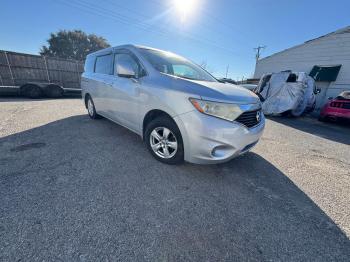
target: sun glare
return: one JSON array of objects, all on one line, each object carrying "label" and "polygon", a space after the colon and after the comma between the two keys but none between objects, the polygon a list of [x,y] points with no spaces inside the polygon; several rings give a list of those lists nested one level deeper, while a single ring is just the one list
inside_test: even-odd
[{"label": "sun glare", "polygon": [[182,22],[186,21],[189,16],[194,12],[197,6],[197,0],[173,0],[174,5],[176,9],[181,17]]}]

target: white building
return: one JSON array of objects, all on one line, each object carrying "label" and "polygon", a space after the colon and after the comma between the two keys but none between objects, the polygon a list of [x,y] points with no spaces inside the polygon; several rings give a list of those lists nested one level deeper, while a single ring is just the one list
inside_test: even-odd
[{"label": "white building", "polygon": [[317,95],[317,109],[326,102],[328,97],[336,97],[341,91],[350,90],[350,26],[347,27],[336,31],[296,46],[277,53],[259,60],[256,65],[254,78],[259,78],[266,73],[279,72],[285,70],[289,70],[309,73],[315,78],[317,87],[321,88],[321,93]]}]

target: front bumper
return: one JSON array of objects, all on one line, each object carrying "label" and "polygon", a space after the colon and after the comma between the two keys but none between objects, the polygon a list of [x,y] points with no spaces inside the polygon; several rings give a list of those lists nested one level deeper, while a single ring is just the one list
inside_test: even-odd
[{"label": "front bumper", "polygon": [[265,118],[263,114],[260,122],[256,127],[248,128],[241,124],[236,122],[231,122],[203,114],[197,111],[192,111],[187,113],[176,116],[174,119],[178,126],[182,135],[184,146],[185,160],[192,163],[201,164],[211,164],[225,162],[250,150],[257,143],[263,132],[265,124]]}]

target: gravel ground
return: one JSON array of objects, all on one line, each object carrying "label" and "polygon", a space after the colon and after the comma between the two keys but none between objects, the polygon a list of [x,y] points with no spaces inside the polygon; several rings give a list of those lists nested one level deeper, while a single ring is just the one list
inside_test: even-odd
[{"label": "gravel ground", "polygon": [[268,119],[265,132],[260,142],[252,152],[225,164],[206,166],[187,164],[176,166],[167,166],[153,159],[137,135],[107,120],[89,120],[80,99],[42,100],[3,98],[0,103],[0,261],[283,261],[350,261],[350,127],[320,123],[312,119]]}]

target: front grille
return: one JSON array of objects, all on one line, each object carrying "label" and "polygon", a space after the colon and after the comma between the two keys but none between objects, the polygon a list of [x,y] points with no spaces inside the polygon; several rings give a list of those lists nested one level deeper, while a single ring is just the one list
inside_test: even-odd
[{"label": "front grille", "polygon": [[[235,121],[240,123],[244,125],[249,128],[250,128],[257,125],[261,120],[261,109],[258,110],[243,112]],[[258,116],[258,113],[260,117],[256,117]]]}]

